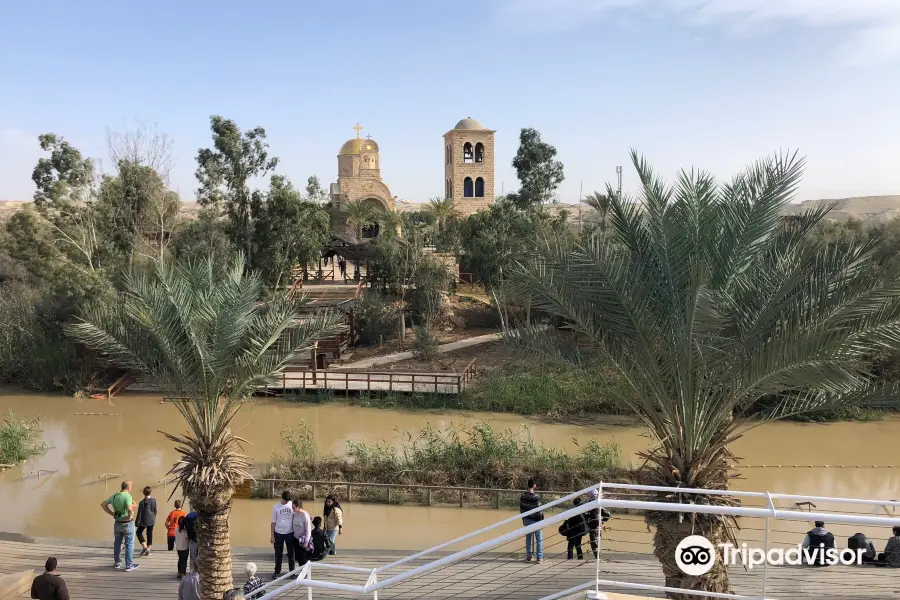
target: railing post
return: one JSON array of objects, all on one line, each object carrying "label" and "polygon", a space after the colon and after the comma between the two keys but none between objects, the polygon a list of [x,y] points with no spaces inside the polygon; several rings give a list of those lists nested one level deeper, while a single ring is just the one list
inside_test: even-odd
[{"label": "railing post", "polygon": [[311,484],[312,494],[312,500],[315,501],[316,499],[316,484],[314,483]]},{"label": "railing post", "polygon": [[352,502],[352,487],[349,483],[347,486],[347,503]]},{"label": "railing post", "polygon": [[[762,586],[761,595],[764,600],[766,599],[767,585],[767,572],[768,562],[769,542],[770,518],[766,516],[765,523],[764,545],[766,558],[763,564]],[[766,491],[769,507],[774,515],[778,514],[770,493]]]},{"label": "railing post", "polygon": [[501,493],[498,489],[497,493],[496,491],[495,508],[499,509],[501,504]]},{"label": "railing post", "polygon": [[463,489],[461,487],[459,490],[459,506],[462,508],[464,505],[463,493]]},{"label": "railing post", "polygon": [[597,503],[599,521],[597,535],[597,547],[595,559],[596,564],[595,587],[595,598],[599,599],[602,598],[599,588],[600,570],[600,555],[602,540],[602,530],[603,526],[601,501],[603,497],[603,485],[601,481],[597,490],[598,494]]},{"label": "railing post", "polygon": [[388,486],[387,491],[387,504],[390,505],[391,503],[392,491],[392,487]]},{"label": "railing post", "polygon": [[432,506],[432,494],[433,490],[429,487],[427,490],[427,506]]},{"label": "railing post", "polygon": [[[377,583],[378,579],[377,578],[377,568],[373,568],[371,573],[365,585],[366,588]],[[377,600],[378,596],[377,589],[373,593],[373,600]]]}]

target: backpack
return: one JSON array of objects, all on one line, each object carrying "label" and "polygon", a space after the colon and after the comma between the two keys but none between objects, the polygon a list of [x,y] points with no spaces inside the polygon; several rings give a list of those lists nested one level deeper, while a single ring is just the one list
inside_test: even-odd
[{"label": "backpack", "polygon": [[188,538],[193,541],[196,541],[196,531],[195,527],[196,521],[198,516],[196,512],[191,512],[185,519],[185,529],[187,532]]}]

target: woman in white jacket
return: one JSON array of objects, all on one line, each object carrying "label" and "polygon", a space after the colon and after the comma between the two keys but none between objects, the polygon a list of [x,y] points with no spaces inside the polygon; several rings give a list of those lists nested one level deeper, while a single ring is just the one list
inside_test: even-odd
[{"label": "woman in white jacket", "polygon": [[330,554],[335,555],[336,541],[337,536],[342,534],[343,520],[343,515],[341,506],[338,500],[332,493],[326,497],[323,511],[324,523],[324,527],[326,534],[332,542],[332,547]]}]

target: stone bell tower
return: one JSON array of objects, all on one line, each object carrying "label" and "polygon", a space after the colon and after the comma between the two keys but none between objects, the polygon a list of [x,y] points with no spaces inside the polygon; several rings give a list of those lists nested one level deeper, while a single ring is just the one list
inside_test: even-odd
[{"label": "stone bell tower", "polygon": [[444,196],[453,199],[455,208],[463,215],[469,215],[489,206],[494,201],[494,164],[495,150],[494,137],[495,131],[487,129],[474,119],[466,118],[459,121],[454,128],[444,134],[444,151],[445,169]]}]

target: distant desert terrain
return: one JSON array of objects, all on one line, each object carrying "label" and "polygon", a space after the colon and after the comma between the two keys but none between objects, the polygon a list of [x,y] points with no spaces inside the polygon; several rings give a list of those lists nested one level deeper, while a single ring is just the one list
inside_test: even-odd
[{"label": "distant desert terrain", "polygon": [[[900,217],[900,195],[883,195],[834,199],[826,199],[810,200],[790,205],[786,214],[797,214],[802,211],[823,204],[833,204],[834,207],[829,214],[829,218],[836,221],[858,220],[867,225],[876,225]],[[580,218],[585,222],[592,222],[597,220],[596,211],[586,204],[554,204],[547,207],[551,212],[557,213],[564,210],[568,212],[570,221],[577,222]],[[31,201],[0,201],[0,222],[4,221],[17,211],[21,209]],[[412,212],[425,209],[428,204],[406,201],[398,201],[396,205],[400,212]],[[183,202],[181,213],[190,218],[195,217],[199,209],[195,202]]]}]

